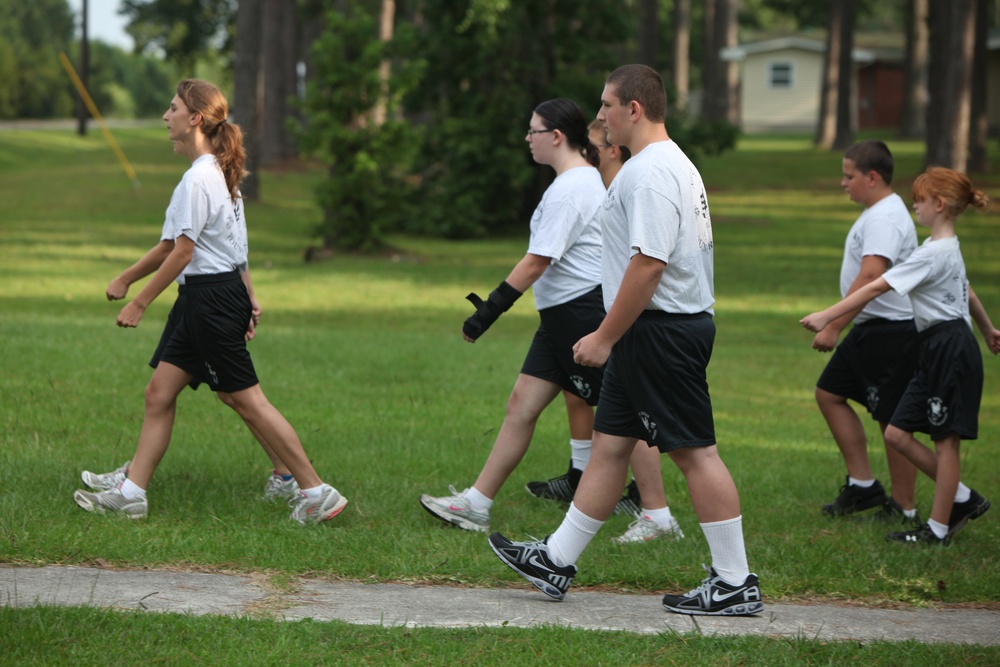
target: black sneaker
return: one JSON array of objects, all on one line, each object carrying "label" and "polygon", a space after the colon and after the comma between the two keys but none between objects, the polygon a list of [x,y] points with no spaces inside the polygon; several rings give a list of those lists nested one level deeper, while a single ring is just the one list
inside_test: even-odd
[{"label": "black sneaker", "polygon": [[886,523],[899,523],[916,527],[921,526],[923,522],[917,513],[912,517],[907,516],[902,509],[898,502],[891,498],[888,498],[877,515],[878,519]]},{"label": "black sneaker", "polygon": [[573,499],[583,471],[574,468],[571,461],[568,471],[564,475],[545,481],[537,481],[529,482],[525,487],[528,492],[536,497],[570,503]]},{"label": "black sneaker", "polygon": [[699,587],[683,595],[672,595],[668,594],[663,597],[663,605],[667,610],[677,613],[693,615],[744,616],[758,614],[764,609],[757,575],[751,573],[740,586],[731,586],[720,578],[712,567],[708,577],[704,579]]},{"label": "black sneaker", "polygon": [[642,511],[641,498],[634,478],[626,487],[622,497],[616,504],[614,510],[614,514],[622,514],[637,517],[641,515]]},{"label": "black sneaker", "polygon": [[876,480],[872,486],[867,488],[851,485],[848,478],[842,487],[838,496],[833,502],[822,507],[822,513],[831,517],[842,516],[884,505],[888,498],[881,483]]},{"label": "black sneaker", "polygon": [[900,532],[891,532],[886,535],[886,540],[892,542],[897,542],[915,544],[935,544],[946,545],[950,543],[951,538],[950,534],[944,538],[937,537],[931,529],[928,524],[924,523],[919,527],[913,530]]},{"label": "black sneaker", "polygon": [[490,545],[495,554],[512,569],[530,582],[545,594],[556,600],[562,600],[577,572],[575,566],[561,567],[552,562],[548,554],[547,540],[530,542],[512,542],[496,531],[489,538]]},{"label": "black sneaker", "polygon": [[949,538],[964,527],[969,520],[976,519],[984,514],[991,506],[990,502],[974,490],[970,490],[971,494],[970,499],[962,503],[954,503],[949,520],[948,536]]}]

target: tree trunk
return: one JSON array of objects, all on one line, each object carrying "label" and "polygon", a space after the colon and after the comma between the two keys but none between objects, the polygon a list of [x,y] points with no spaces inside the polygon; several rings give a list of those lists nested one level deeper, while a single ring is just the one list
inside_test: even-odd
[{"label": "tree trunk", "polygon": [[989,0],[976,0],[975,15],[975,29],[971,87],[971,102],[969,148],[968,171],[988,171],[990,167],[988,156],[989,124],[988,112],[987,67],[988,52],[987,48],[989,16]]},{"label": "tree trunk", "polygon": [[[375,126],[381,126],[385,123],[389,92],[389,82],[391,74],[391,60],[385,57],[379,65],[379,79],[381,87],[381,95],[372,111],[371,117]],[[395,16],[395,0],[382,0],[379,24],[379,40],[384,43],[391,41],[393,37],[393,31]]]},{"label": "tree trunk", "polygon": [[718,0],[705,0],[703,9],[702,40],[703,44],[701,82],[701,105],[700,114],[704,119],[709,119],[714,111],[711,99],[713,92],[716,88],[718,53],[718,46],[715,41],[715,17]]},{"label": "tree trunk", "polygon": [[856,0],[841,0],[842,8],[841,42],[839,53],[839,72],[837,90],[836,136],[833,145],[834,150],[846,150],[854,141],[854,86],[855,72],[853,64],[853,53],[854,29],[856,10]]},{"label": "tree trunk", "polygon": [[975,40],[975,0],[953,0],[947,3],[932,2],[930,13],[931,66],[929,72],[930,101],[928,107],[926,164],[944,166],[963,172],[967,168],[971,99],[973,55]]},{"label": "tree trunk", "polygon": [[832,148],[835,138],[837,117],[836,112],[838,95],[837,95],[841,57],[840,52],[842,41],[843,20],[842,5],[838,0],[829,0],[830,7],[826,48],[824,56],[824,70],[821,84],[819,117],[815,142],[818,147],[826,149]]},{"label": "tree trunk", "polygon": [[706,119],[716,122],[725,121],[734,124],[738,122],[738,64],[733,61],[723,61],[720,55],[721,49],[738,46],[737,24],[739,0],[716,0],[715,5],[713,26],[712,51],[705,57],[712,62],[713,73],[713,88],[705,88],[706,98],[703,103],[706,107]]},{"label": "tree trunk", "polygon": [[638,57],[637,62],[658,70],[659,41],[658,0],[640,0],[639,13]]},{"label": "tree trunk", "polygon": [[927,102],[928,29],[927,22],[929,0],[906,0],[906,52],[904,94],[899,133],[901,137],[912,138],[922,136],[925,129],[924,124],[926,116]]},{"label": "tree trunk", "polygon": [[262,9],[261,0],[240,0],[237,13],[234,49],[234,104],[230,111],[244,133],[244,144],[247,155],[246,169],[250,172],[241,185],[241,191],[245,199],[252,201],[260,201],[260,180],[256,170],[260,141],[261,100],[259,82],[261,72],[260,47],[262,24]]},{"label": "tree trunk", "polygon": [[263,0],[262,54],[263,70],[263,113],[260,149],[260,166],[270,166],[296,154],[297,150],[294,139],[287,125],[288,119],[294,115],[290,100],[296,93],[298,51],[297,46],[298,17],[296,3],[292,0]]},{"label": "tree trunk", "polygon": [[689,78],[690,60],[689,56],[690,42],[690,0],[674,0],[672,25],[673,33],[672,72],[674,85],[677,93],[676,106],[682,110],[686,108],[689,91]]}]

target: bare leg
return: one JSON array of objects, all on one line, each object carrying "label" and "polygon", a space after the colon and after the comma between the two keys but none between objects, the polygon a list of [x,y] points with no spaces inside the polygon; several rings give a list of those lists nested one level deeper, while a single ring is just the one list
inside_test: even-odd
[{"label": "bare leg", "polygon": [[646,510],[654,510],[668,507],[663,484],[661,465],[661,452],[655,447],[649,447],[645,441],[637,441],[629,461],[641,499],[642,508]]},{"label": "bare leg", "polygon": [[503,484],[522,459],[530,444],[538,418],[542,412],[555,398],[560,390],[558,385],[520,373],[508,401],[505,418],[489,456],[473,487],[488,498],[494,498]]},{"label": "bare leg", "polygon": [[294,429],[277,409],[269,402],[258,384],[250,388],[225,394],[219,393],[220,399],[235,410],[241,417],[261,444],[268,443],[264,450],[274,455],[287,466],[302,489],[312,488],[321,485],[322,481],[312,466]]},{"label": "bare leg", "polygon": [[178,367],[166,362],[160,362],[154,371],[145,391],[145,411],[137,448],[128,469],[128,478],[140,488],[147,489],[152,476],[170,444],[176,409],[176,398],[192,379],[191,375]]},{"label": "bare leg", "polygon": [[[289,469],[268,444],[261,433],[250,423],[243,420],[270,460],[275,473],[284,476],[292,474]],[[231,408],[236,409],[235,404],[230,394],[220,393],[218,396],[220,400]]]},{"label": "bare leg", "polygon": [[[885,440],[885,432],[888,424],[880,423],[884,441],[891,484],[891,496],[899,504],[902,509],[907,510],[915,509],[916,505],[915,493],[916,489],[916,481],[918,470],[898,449]],[[904,434],[910,439],[914,439],[912,434]]]},{"label": "bare leg", "polygon": [[592,440],[594,416],[594,409],[583,399],[570,392],[563,390],[563,395],[565,400],[571,438],[577,440]]},{"label": "bare leg", "polygon": [[612,513],[625,488],[629,462],[636,445],[636,439],[608,435],[595,430],[593,439],[594,445],[591,461],[584,471],[573,502],[574,506],[586,516],[598,521],[605,521]]},{"label": "bare leg", "polygon": [[865,480],[874,479],[870,464],[867,449],[867,439],[861,420],[845,398],[823,390],[817,387],[815,391],[816,401],[841,452],[849,475],[856,479]]},{"label": "bare leg", "polygon": [[718,454],[716,444],[709,447],[683,448],[667,453],[685,476],[693,507],[701,524],[730,520],[739,517],[741,513],[739,497],[735,484],[726,466]]},{"label": "bare leg", "polygon": [[922,472],[932,479],[937,479],[937,454],[925,445],[914,438],[912,434],[890,425],[884,431],[884,436],[887,443],[899,452]]},{"label": "bare leg", "polygon": [[935,443],[937,458],[937,476],[935,482],[935,489],[933,506],[930,518],[948,527],[952,509],[960,478],[960,461],[959,457],[960,439],[957,435],[952,435]]}]

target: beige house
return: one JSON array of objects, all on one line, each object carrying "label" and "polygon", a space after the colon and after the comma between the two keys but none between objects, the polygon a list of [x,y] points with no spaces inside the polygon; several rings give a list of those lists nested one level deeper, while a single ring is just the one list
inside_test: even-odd
[{"label": "beige house", "polygon": [[[722,59],[740,63],[740,119],[743,130],[747,132],[780,131],[815,131],[819,116],[821,86],[826,45],[824,41],[799,37],[781,37],[722,50]],[[876,58],[874,52],[862,49],[854,49],[853,58],[856,65],[873,63]],[[857,81],[851,95],[857,100]]]}]

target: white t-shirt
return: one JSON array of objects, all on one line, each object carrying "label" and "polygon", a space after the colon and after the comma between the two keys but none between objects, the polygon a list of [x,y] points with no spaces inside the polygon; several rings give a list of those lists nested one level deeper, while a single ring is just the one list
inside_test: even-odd
[{"label": "white t-shirt", "polygon": [[917,331],[922,331],[940,322],[964,319],[971,329],[972,324],[969,308],[969,285],[957,236],[935,240],[928,239],[901,264],[887,271],[883,276],[895,292],[904,296],[908,295],[912,304]]},{"label": "white t-shirt", "polygon": [[597,169],[590,166],[570,168],[558,176],[546,190],[531,219],[528,253],[551,258],[551,264],[533,286],[536,309],[540,310],[563,304],[592,290],[601,283],[601,230],[598,216],[605,193],[605,187]]},{"label": "white t-shirt", "polygon": [[[917,248],[917,239],[912,218],[903,200],[897,194],[893,193],[865,209],[851,228],[846,241],[840,279],[841,297],[845,296],[861,270],[862,261],[865,256],[878,256],[887,259],[891,268],[903,262]],[[908,298],[891,290],[873,300],[855,317],[854,322],[858,323],[877,318],[897,321],[913,319],[913,310]]]},{"label": "white t-shirt", "polygon": [[247,270],[248,238],[241,197],[233,202],[214,155],[205,154],[194,161],[174,191],[166,212],[161,239],[174,241],[183,234],[195,242],[195,249],[191,260],[177,280],[178,284],[184,284],[186,275],[206,275]]},{"label": "white t-shirt", "polygon": [[625,163],[608,190],[604,205],[604,250],[602,258],[602,282],[606,310],[610,311],[631,257],[639,252],[667,263],[664,273],[647,309],[683,314],[714,312],[714,280],[713,237],[706,191],[698,170],[673,140],[649,144]]}]

